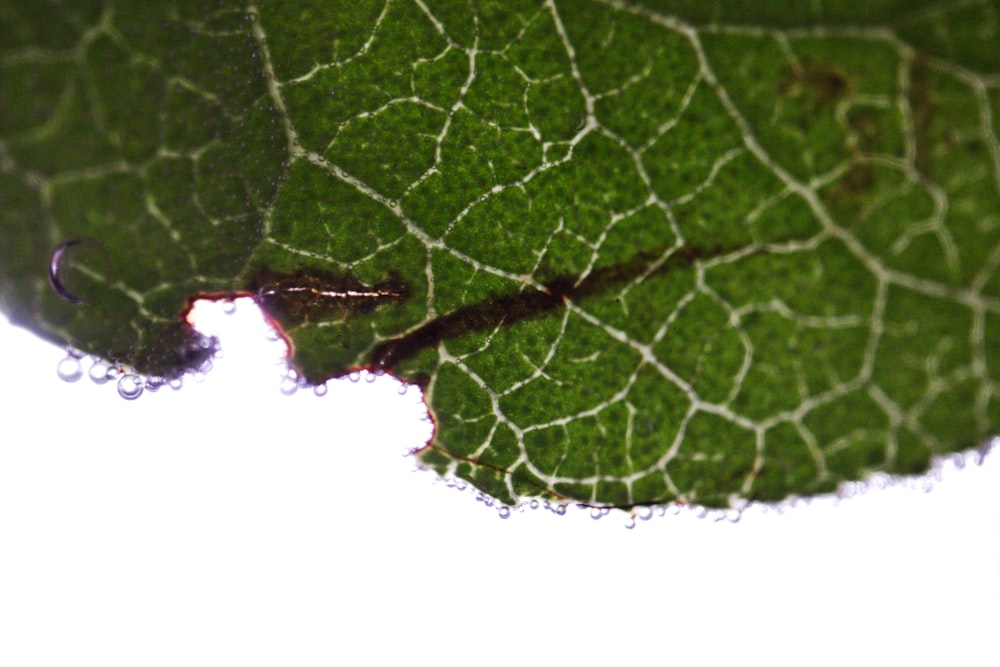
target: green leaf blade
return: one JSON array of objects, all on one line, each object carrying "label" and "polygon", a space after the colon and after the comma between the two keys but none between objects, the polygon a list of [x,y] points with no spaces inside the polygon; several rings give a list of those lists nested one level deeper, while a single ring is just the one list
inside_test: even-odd
[{"label": "green leaf blade", "polygon": [[[420,457],[424,464],[510,504],[532,497],[622,507],[677,501],[715,506],[820,493],[878,471],[905,475],[925,469],[931,456],[970,447],[996,431],[1000,295],[1000,104],[995,37],[969,46],[997,16],[996,3],[871,3],[860,11],[707,3],[529,2],[516,3],[394,2],[332,7],[329,3],[159,4],[155,21],[131,7],[81,9],[46,23],[32,6],[7,2],[11,28],[0,48],[0,87],[14,103],[0,109],[1,306],[17,322],[142,372],[171,375],[198,364],[193,334],[178,317],[195,294],[254,294],[295,345],[294,364],[314,383],[360,368],[388,371],[421,386],[438,429]],[[52,252],[64,246],[58,280],[81,304],[68,303],[47,285]]]}]

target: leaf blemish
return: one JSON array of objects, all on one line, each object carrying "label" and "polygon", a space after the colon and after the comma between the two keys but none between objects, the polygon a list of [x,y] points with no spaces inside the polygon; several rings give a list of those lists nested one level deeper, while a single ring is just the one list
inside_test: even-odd
[{"label": "leaf blemish", "polygon": [[251,280],[250,289],[261,307],[283,327],[291,325],[337,317],[345,318],[354,313],[368,312],[381,305],[406,300],[410,295],[410,289],[397,274],[392,274],[385,280],[372,285],[365,284],[352,274],[313,270],[284,274],[260,272]]}]

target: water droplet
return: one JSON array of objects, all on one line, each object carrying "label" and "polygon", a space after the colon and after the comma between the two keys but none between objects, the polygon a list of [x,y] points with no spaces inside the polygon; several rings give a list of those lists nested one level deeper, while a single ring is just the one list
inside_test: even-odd
[{"label": "water droplet", "polygon": [[60,360],[57,366],[57,374],[59,378],[66,382],[72,383],[77,381],[82,377],[83,373],[80,359],[70,355]]},{"label": "water droplet", "polygon": [[537,499],[534,499],[530,501],[529,505],[530,509],[535,510],[539,509],[540,503]]},{"label": "water droplet", "polygon": [[498,508],[498,515],[500,519],[508,519],[511,514],[511,509],[507,506],[502,506]]},{"label": "water droplet", "polygon": [[356,383],[360,380],[360,373],[357,371],[351,371],[348,375],[349,382]]},{"label": "water droplet", "polygon": [[636,522],[634,517],[630,517],[625,523],[624,525],[626,529],[631,530],[635,528],[636,526]]},{"label": "water droplet", "polygon": [[77,359],[81,359],[85,356],[84,352],[73,345],[72,344],[68,344],[65,349],[68,356]]},{"label": "water droplet", "polygon": [[227,315],[231,315],[235,313],[237,309],[237,304],[233,301],[229,300],[224,302],[222,309],[223,313]]},{"label": "water droplet", "polygon": [[406,394],[408,390],[408,385],[404,383],[398,387],[397,392],[400,396],[406,395]]},{"label": "water droplet", "polygon": [[109,380],[108,375],[110,371],[110,368],[108,364],[99,360],[95,360],[88,371],[89,378],[96,384],[104,384]]},{"label": "water droplet", "polygon": [[138,375],[133,373],[128,373],[122,375],[118,382],[117,387],[118,392],[121,397],[127,400],[134,400],[141,396],[143,392],[145,384],[144,380]]},{"label": "water droplet", "polygon": [[166,378],[159,376],[151,376],[146,379],[145,386],[146,390],[153,393],[169,383]]},{"label": "water droplet", "polygon": [[297,378],[296,378],[291,375],[286,375],[282,380],[279,387],[282,394],[289,396],[295,394],[298,389],[299,385]]},{"label": "water droplet", "polygon": [[562,516],[566,514],[567,509],[567,505],[556,505],[553,510],[555,514]]},{"label": "water droplet", "polygon": [[328,392],[328,387],[326,383],[314,385],[313,390],[314,394],[319,397],[325,396]]},{"label": "water droplet", "polygon": [[116,366],[110,366],[106,373],[106,379],[109,381],[113,381],[120,377],[123,371],[120,367]]},{"label": "water droplet", "polygon": [[168,383],[171,388],[176,391],[182,388],[183,384],[183,376],[178,376],[178,377],[171,379]]},{"label": "water droplet", "polygon": [[642,507],[637,512],[637,516],[640,520],[644,521],[648,521],[652,518],[654,513],[652,507]]},{"label": "water droplet", "polygon": [[365,378],[366,382],[370,384],[375,382],[378,376],[371,372],[367,372]]},{"label": "water droplet", "polygon": [[276,342],[280,339],[280,335],[276,329],[269,329],[265,336],[266,340],[269,342]]},{"label": "water droplet", "polygon": [[211,371],[214,366],[211,359],[207,359],[197,368],[197,373],[204,375]]}]

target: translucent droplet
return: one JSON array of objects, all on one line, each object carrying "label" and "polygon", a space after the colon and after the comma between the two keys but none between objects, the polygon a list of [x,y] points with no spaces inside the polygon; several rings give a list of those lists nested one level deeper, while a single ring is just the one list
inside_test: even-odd
[{"label": "translucent droplet", "polygon": [[553,507],[552,511],[556,514],[561,516],[566,514],[567,509],[567,505],[557,505]]},{"label": "translucent droplet", "polygon": [[650,507],[642,507],[637,512],[637,516],[640,520],[645,521],[650,520],[653,516],[653,509]]},{"label": "translucent droplet", "polygon": [[282,380],[279,388],[282,394],[289,396],[295,394],[299,386],[298,379],[287,374]]},{"label": "translucent droplet", "polygon": [[107,381],[113,381],[119,378],[122,373],[122,369],[119,367],[111,365],[106,372],[106,377]]},{"label": "translucent droplet", "polygon": [[66,382],[72,383],[77,381],[83,376],[82,366],[79,358],[74,357],[70,355],[62,359],[57,365],[57,374],[59,378]]},{"label": "translucent droplet", "polygon": [[191,375],[193,379],[196,383],[203,383],[206,378],[206,374],[197,370],[196,372],[192,373]]},{"label": "translucent droplet", "polygon": [[360,380],[360,373],[357,371],[351,371],[348,375],[349,382],[356,383]]},{"label": "translucent droplet", "polygon": [[168,382],[164,377],[158,376],[151,376],[146,379],[145,386],[146,390],[150,392],[155,392],[164,386],[168,384]]},{"label": "translucent droplet", "polygon": [[630,517],[624,524],[626,529],[631,530],[635,528],[636,526],[636,522],[634,517]]},{"label": "translucent droplet", "polygon": [[98,360],[93,362],[88,372],[89,378],[96,384],[105,384],[108,380],[108,374],[110,369],[109,365],[102,361]]},{"label": "translucent droplet", "polygon": [[197,372],[204,375],[211,371],[214,366],[211,359],[207,359],[198,366]]},{"label": "translucent droplet", "polygon": [[537,499],[534,499],[530,501],[529,505],[530,509],[535,510],[539,509],[540,503]]},{"label": "translucent droplet", "polygon": [[266,340],[269,342],[276,342],[279,340],[280,336],[277,330],[273,329],[269,329],[265,336]]},{"label": "translucent droplet", "polygon": [[85,356],[84,352],[73,345],[71,344],[66,346],[65,350],[68,356],[77,359],[81,359]]},{"label": "translucent droplet", "polygon": [[376,381],[377,377],[374,373],[368,372],[365,377],[367,383],[373,383]]},{"label": "translucent droplet", "polygon": [[498,510],[498,514],[499,518],[503,519],[507,519],[511,516],[511,511],[509,507],[505,506],[501,506]]},{"label": "translucent droplet", "polygon": [[171,389],[176,390],[174,391],[181,389],[183,385],[183,377],[179,375],[178,377],[171,379],[168,383]]},{"label": "translucent droplet", "polygon": [[237,309],[237,306],[235,302],[230,300],[223,303],[222,309],[223,313],[227,315],[231,315],[235,313]]},{"label": "translucent droplet", "polygon": [[119,395],[126,400],[134,400],[141,396],[143,392],[145,384],[144,380],[139,375],[132,373],[128,373],[122,375],[118,381],[117,388]]},{"label": "translucent droplet", "polygon": [[406,395],[406,394],[408,390],[408,385],[404,383],[398,387],[397,392],[400,396]]},{"label": "translucent droplet", "polygon": [[328,388],[327,384],[323,383],[323,384],[314,385],[313,390],[314,394],[319,397],[325,396],[328,392]]}]

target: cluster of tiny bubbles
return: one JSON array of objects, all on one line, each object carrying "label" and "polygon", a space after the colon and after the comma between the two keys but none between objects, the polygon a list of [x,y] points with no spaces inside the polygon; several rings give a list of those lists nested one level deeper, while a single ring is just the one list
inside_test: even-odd
[{"label": "cluster of tiny bubbles", "polygon": [[154,393],[164,386],[168,385],[168,380],[161,376],[148,376],[145,381],[145,389],[150,392]]},{"label": "cluster of tiny bubbles", "polygon": [[305,382],[296,370],[288,368],[279,385],[279,389],[283,395],[290,396],[295,394],[301,386],[305,386]]},{"label": "cluster of tiny bubbles", "polygon": [[468,488],[468,484],[464,481],[459,479],[448,479],[447,484],[448,488],[453,488],[459,491],[464,491]]},{"label": "cluster of tiny bubbles", "polygon": [[[610,508],[604,507],[592,507],[590,510],[590,517],[595,520],[598,520],[606,516],[611,512]],[[581,509],[586,506],[580,505]]]},{"label": "cluster of tiny bubbles", "polygon": [[564,503],[550,503],[549,501],[545,501],[544,506],[545,509],[550,511],[557,515],[561,516],[566,514],[567,509],[567,505]]},{"label": "cluster of tiny bubbles", "polygon": [[197,382],[200,383],[204,381],[208,373],[213,369],[214,365],[212,359],[210,358],[204,360],[192,374],[193,379]]}]

